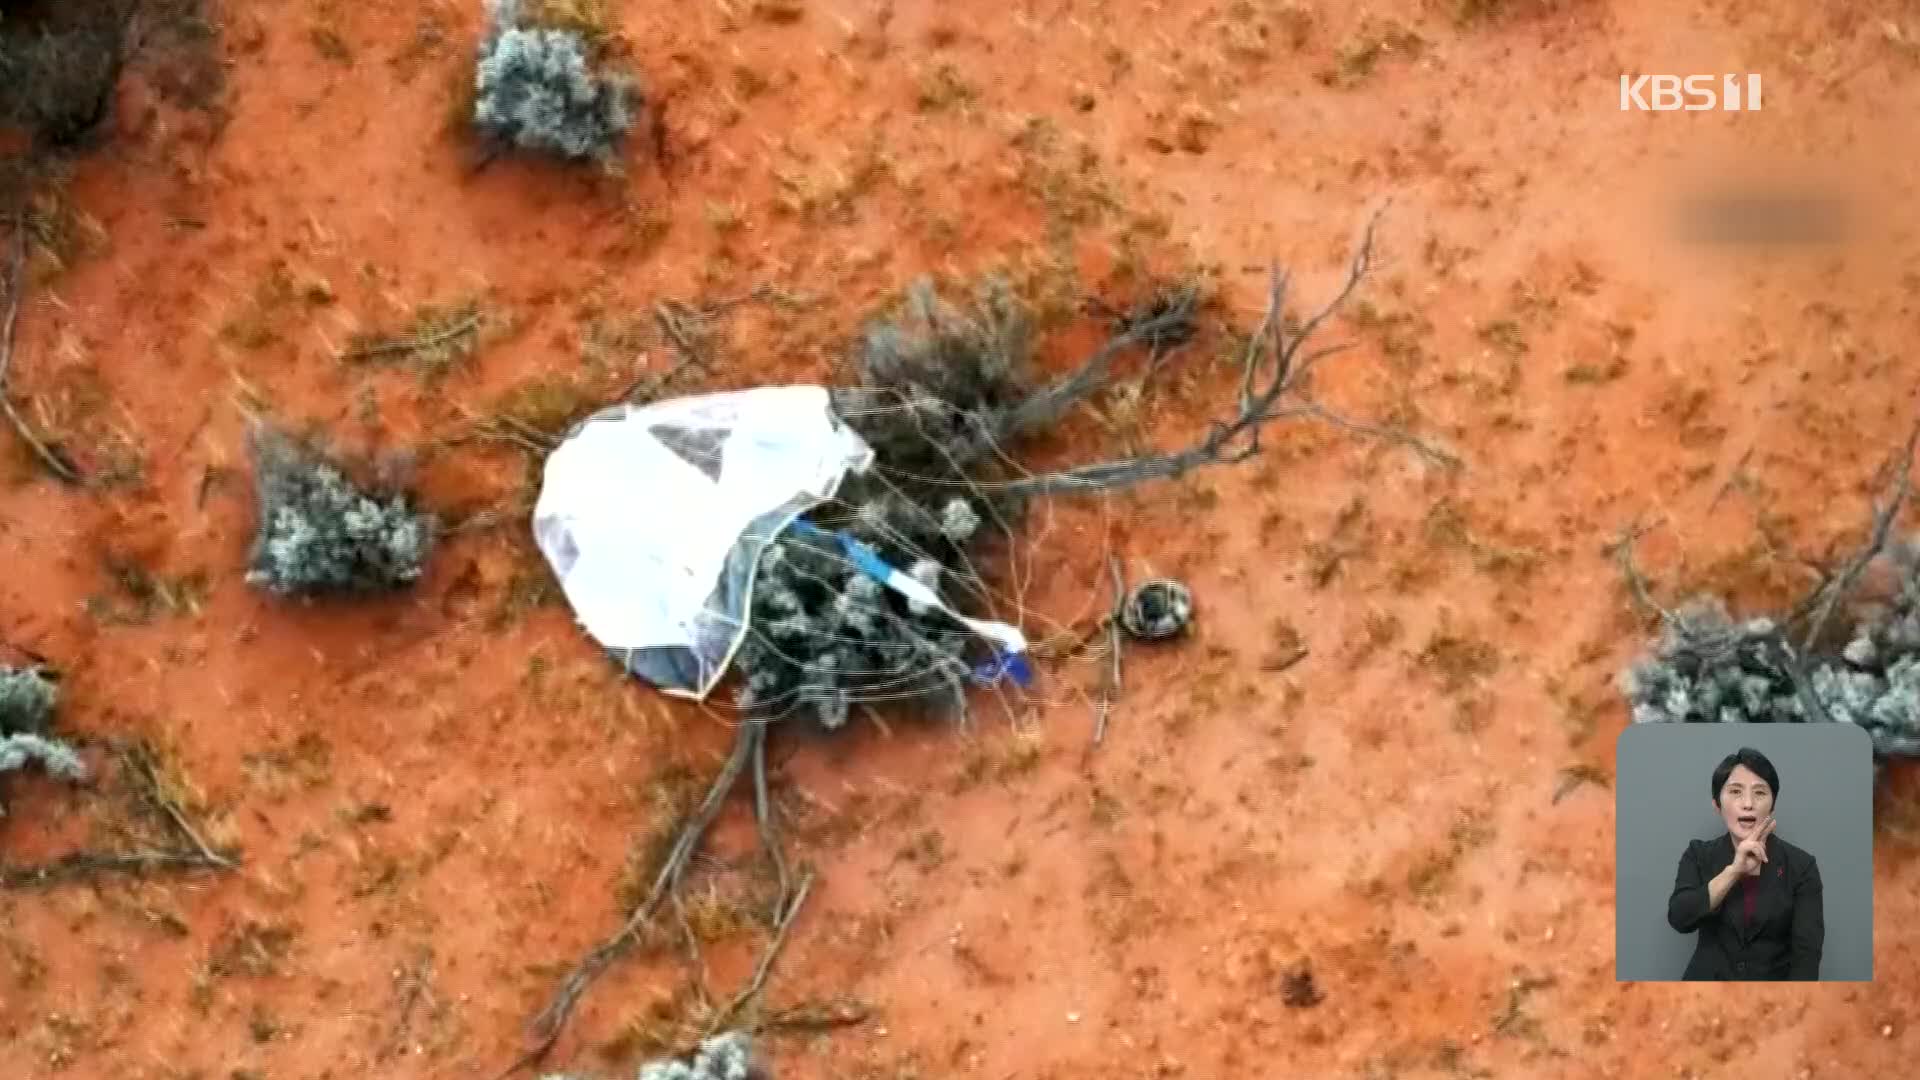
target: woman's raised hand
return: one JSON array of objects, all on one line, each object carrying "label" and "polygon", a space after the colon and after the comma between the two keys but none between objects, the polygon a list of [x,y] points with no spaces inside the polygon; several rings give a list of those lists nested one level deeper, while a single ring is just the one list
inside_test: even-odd
[{"label": "woman's raised hand", "polygon": [[1737,873],[1746,876],[1756,876],[1767,860],[1765,841],[1775,828],[1775,820],[1770,814],[1753,832],[1751,836],[1739,842],[1736,848],[1734,863]]}]

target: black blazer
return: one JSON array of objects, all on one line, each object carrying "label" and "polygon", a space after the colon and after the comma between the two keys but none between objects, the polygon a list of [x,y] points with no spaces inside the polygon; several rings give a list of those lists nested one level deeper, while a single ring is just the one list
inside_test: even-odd
[{"label": "black blazer", "polygon": [[1824,935],[1821,880],[1814,856],[1773,834],[1766,841],[1768,859],[1756,878],[1748,879],[1758,890],[1753,923],[1745,922],[1742,891],[1747,882],[1737,882],[1717,910],[1709,910],[1708,882],[1733,862],[1734,845],[1730,834],[1724,834],[1713,840],[1692,840],[1681,858],[1669,906],[1669,923],[1678,933],[1699,933],[1695,950],[1682,978],[1686,980],[1818,980]]}]

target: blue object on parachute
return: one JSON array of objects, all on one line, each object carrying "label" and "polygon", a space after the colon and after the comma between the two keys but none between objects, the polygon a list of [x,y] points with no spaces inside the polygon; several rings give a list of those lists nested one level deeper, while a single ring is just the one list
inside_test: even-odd
[{"label": "blue object on parachute", "polygon": [[[864,574],[884,586],[894,588],[893,579],[907,576],[883,560],[872,548],[844,532],[824,530],[804,518],[796,517],[791,526],[794,532],[819,540],[837,543],[852,564]],[[1033,678],[1032,668],[1025,654],[1008,650],[997,642],[992,645],[992,657],[973,666],[971,676],[976,685],[985,686],[995,685],[1003,678],[1009,678],[1022,688],[1031,687]]]},{"label": "blue object on parachute", "polygon": [[1032,686],[1033,672],[1025,654],[1009,652],[995,645],[993,657],[974,666],[971,677],[977,686],[993,686],[1003,677],[1011,678],[1019,687],[1026,688]]},{"label": "blue object on parachute", "polygon": [[877,555],[872,549],[855,538],[843,532],[829,532],[798,516],[792,523],[792,530],[819,540],[836,542],[856,568],[882,585],[886,585],[894,569]]}]

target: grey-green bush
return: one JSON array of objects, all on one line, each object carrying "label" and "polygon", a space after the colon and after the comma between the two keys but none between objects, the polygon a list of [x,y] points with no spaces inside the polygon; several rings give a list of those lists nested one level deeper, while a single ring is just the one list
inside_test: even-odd
[{"label": "grey-green bush", "polygon": [[1837,648],[1800,657],[1814,708],[1804,703],[1781,659],[1777,621],[1761,617],[1735,622],[1717,598],[1697,598],[1675,612],[1675,619],[1664,627],[1651,652],[1622,673],[1621,687],[1631,706],[1634,722],[1845,722],[1863,727],[1871,736],[1877,757],[1920,757],[1920,543],[1911,540],[1894,547],[1883,559],[1894,571],[1895,585],[1889,597],[1857,599],[1846,608],[1853,631]]},{"label": "grey-green bush", "polygon": [[611,160],[616,156],[621,139],[633,123],[635,89],[629,77],[592,71],[586,41],[575,31],[519,25],[518,0],[489,0],[490,27],[480,46],[475,82],[474,123],[484,134],[521,149],[554,154],[562,158]]},{"label": "grey-green bush", "polygon": [[250,439],[255,471],[259,521],[249,562],[247,582],[281,596],[306,596],[373,593],[407,588],[420,578],[435,542],[436,524],[432,516],[416,508],[409,494],[401,491],[368,492],[355,484],[341,467],[322,452],[262,423],[254,427]]},{"label": "grey-green bush", "polygon": [[1718,598],[1699,597],[1675,610],[1676,620],[1664,626],[1650,655],[1637,660],[1622,677],[1621,688],[1631,703],[1635,722],[1796,722],[1808,720],[1790,677],[1770,648],[1777,628],[1772,619],[1756,618],[1735,624]]},{"label": "grey-green bush", "polygon": [[[742,1032],[727,1032],[704,1041],[694,1053],[685,1058],[656,1060],[641,1066],[635,1080],[772,1080],[772,1075],[753,1062],[750,1037]],[[584,1080],[567,1074],[547,1074],[540,1080]]]},{"label": "grey-green bush", "polygon": [[23,733],[44,734],[50,730],[53,714],[58,702],[58,686],[35,668],[16,668],[0,665],[0,735]]},{"label": "grey-green bush", "polygon": [[51,776],[76,781],[84,780],[87,775],[85,764],[71,747],[60,741],[43,736],[28,734],[16,734],[0,737],[0,774],[21,769],[30,763],[36,763]]},{"label": "grey-green bush", "polygon": [[[88,774],[84,763],[70,746],[51,737],[52,717],[58,701],[58,686],[38,669],[0,666],[0,776],[36,763],[50,776],[77,781],[84,780]],[[5,807],[0,803],[0,815]]]},{"label": "grey-green bush", "polygon": [[[997,429],[1028,392],[1022,378],[1029,356],[1029,325],[1023,310],[1000,283],[989,279],[967,311],[942,302],[924,280],[911,291],[903,314],[880,317],[859,340],[852,359],[861,383],[835,393],[835,412],[875,449],[877,468],[847,477],[835,502],[808,515],[821,528],[844,532],[875,550],[882,559],[928,584],[961,610],[987,610],[977,567],[989,520],[1008,521],[1017,507],[992,501],[978,484],[1002,474],[1004,458],[982,451],[978,434]],[[829,730],[844,726],[854,704],[915,702],[956,710],[963,707],[971,672],[968,650],[979,646],[971,634],[943,612],[912,603],[860,572],[834,543],[789,531],[766,546],[754,578],[751,627],[734,660],[743,677],[737,704],[754,716],[806,718]]]}]

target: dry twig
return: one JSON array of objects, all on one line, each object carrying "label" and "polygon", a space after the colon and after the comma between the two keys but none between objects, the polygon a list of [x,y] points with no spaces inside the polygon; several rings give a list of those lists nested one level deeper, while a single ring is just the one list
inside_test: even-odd
[{"label": "dry twig", "polygon": [[477,329],[480,322],[480,314],[474,313],[431,335],[406,337],[373,342],[349,348],[340,354],[340,359],[346,361],[359,361],[383,356],[404,354],[429,350]]},{"label": "dry twig", "polygon": [[1289,654],[1272,660],[1263,666],[1262,670],[1268,674],[1280,674],[1290,669],[1306,659],[1311,654],[1308,646],[1302,645]]},{"label": "dry twig", "polygon": [[47,863],[35,865],[0,865],[0,885],[9,888],[32,888],[91,878],[108,873],[140,875],[157,870],[227,869],[231,864],[210,862],[199,852],[172,851],[149,851],[126,853],[83,852],[69,853]]},{"label": "dry twig", "polygon": [[403,975],[406,986],[399,1008],[399,1013],[394,1030],[376,1056],[376,1060],[385,1061],[402,1051],[409,1032],[415,1007],[423,996],[430,996],[428,984],[431,977],[432,955],[430,950],[422,950],[421,958],[414,968]]},{"label": "dry twig", "polygon": [[620,400],[636,404],[648,404],[692,367],[704,367],[704,361],[696,354],[681,352],[680,357],[670,369],[658,375],[650,377],[642,375],[622,391],[619,396]]},{"label": "dry twig", "polygon": [[710,358],[698,332],[690,327],[689,323],[709,321],[727,308],[762,297],[766,286],[760,286],[744,295],[719,301],[702,310],[695,310],[678,301],[666,300],[655,303],[654,314],[656,324],[663,338],[674,348],[678,360],[665,372],[653,377],[640,376],[620,394],[620,400],[635,403],[650,402],[690,369],[710,370]]},{"label": "dry twig", "polygon": [[1109,665],[1103,669],[1103,678],[1095,708],[1096,716],[1093,744],[1097,747],[1103,742],[1110,714],[1121,689],[1122,611],[1126,602],[1126,592],[1120,561],[1117,556],[1109,555],[1109,569],[1114,591],[1113,605],[1105,621],[1108,638]]},{"label": "dry twig", "polygon": [[1656,612],[1667,624],[1677,624],[1679,620],[1673,612],[1660,604],[1655,599],[1633,561],[1632,546],[1641,537],[1651,530],[1652,526],[1636,521],[1625,530],[1619,540],[1611,546],[1611,550],[1634,597],[1641,605]]},{"label": "dry twig", "polygon": [[1746,468],[1754,453],[1754,448],[1748,447],[1707,506],[1707,512],[1711,513],[1730,492],[1742,485],[1746,477]]},{"label": "dry twig", "polygon": [[232,869],[236,866],[231,860],[213,850],[192,826],[176,802],[165,794],[151,750],[143,741],[123,752],[123,758],[135,767],[145,781],[147,798],[167,816],[179,832],[192,843],[206,865],[222,869]]},{"label": "dry twig", "polygon": [[24,219],[17,214],[12,223],[15,242],[7,279],[7,310],[0,328],[0,410],[17,433],[49,472],[62,481],[74,486],[84,486],[85,479],[73,462],[64,454],[41,440],[15,408],[8,390],[8,378],[13,357],[16,323],[25,290],[27,229]]},{"label": "dry twig", "polygon": [[511,443],[539,455],[544,455],[552,451],[562,441],[562,436],[537,429],[509,415],[499,414],[484,419],[476,423],[473,432],[476,436],[487,440]]},{"label": "dry twig", "polygon": [[763,992],[773,964],[784,947],[792,925],[810,892],[814,881],[814,874],[808,870],[790,895],[783,895],[782,901],[783,909],[775,923],[774,936],[763,954],[749,983],[721,1010],[710,1019],[704,1037],[711,1037],[725,1027],[746,1004]]},{"label": "dry twig", "polygon": [[816,1032],[834,1028],[858,1025],[871,1017],[873,1009],[866,1003],[851,999],[842,999],[819,1003],[809,1003],[786,1008],[762,1016],[748,1026],[753,1035],[769,1031],[795,1031]]}]

